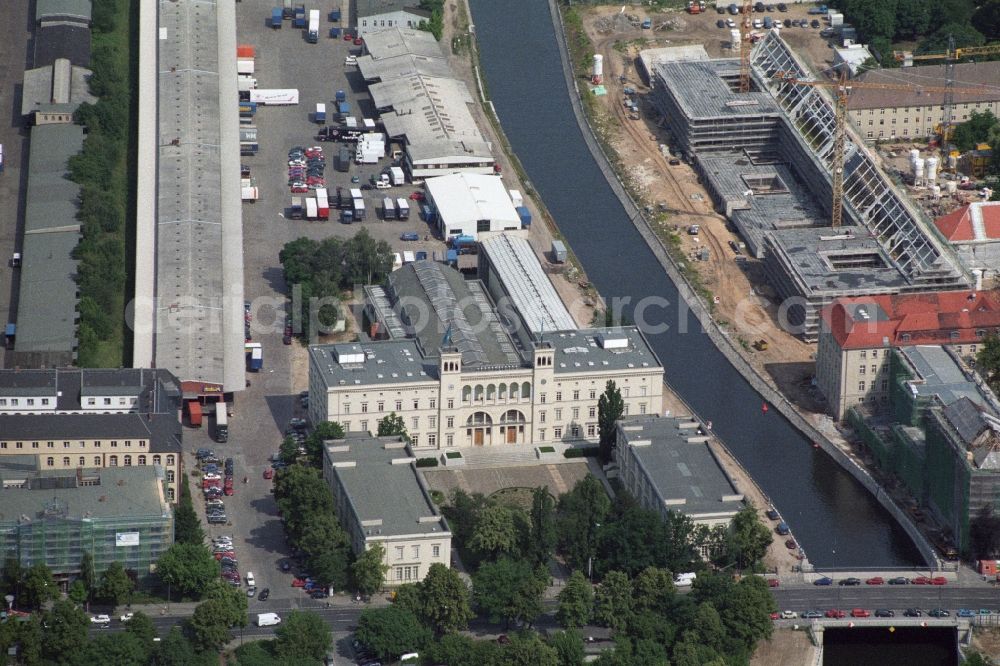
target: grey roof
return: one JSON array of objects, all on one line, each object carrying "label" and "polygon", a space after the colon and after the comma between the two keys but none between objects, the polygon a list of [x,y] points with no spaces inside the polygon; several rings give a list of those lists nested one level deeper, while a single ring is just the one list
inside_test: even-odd
[{"label": "grey roof", "polygon": [[442,346],[455,348],[462,353],[462,364],[468,366],[519,366],[522,358],[513,340],[499,320],[494,307],[481,281],[466,281],[460,272],[437,262],[426,260],[411,263],[391,273],[386,288],[393,309],[406,328],[408,336],[416,337],[425,354],[429,356],[437,356]]},{"label": "grey roof", "polygon": [[357,17],[360,18],[374,16],[407,10],[416,12],[419,8],[419,0],[355,0]]},{"label": "grey roof", "polygon": [[576,325],[540,264],[530,244],[526,239],[505,234],[499,234],[480,242],[480,248],[501,281],[504,289],[531,333],[561,330],[573,330]]},{"label": "grey roof", "polygon": [[[151,414],[123,413],[114,414],[0,415],[0,438],[6,441],[67,441],[83,439],[149,439],[149,452],[176,453],[181,452],[181,426],[176,414]],[[138,453],[138,451],[121,451],[121,453]]]},{"label": "grey roof", "polygon": [[[616,328],[593,328],[568,331],[547,332],[538,336],[544,344],[551,346],[554,350],[554,370],[556,374],[565,374],[603,370],[615,370],[624,371],[661,367],[661,363],[645,337],[636,326]],[[627,343],[620,348],[602,347],[601,340],[620,340]]]},{"label": "grey roof", "polygon": [[[908,282],[886,256],[878,241],[866,229],[858,227],[812,227],[801,229],[787,229],[765,232],[764,237],[768,253],[776,253],[785,265],[794,266],[794,277],[802,286],[801,292],[808,297],[826,293],[838,296],[867,295],[882,293],[898,293]],[[852,261],[867,258],[861,265],[852,265]],[[877,261],[881,266],[871,265]]]},{"label": "grey roof", "polygon": [[0,397],[23,396],[49,396],[57,399],[56,408],[60,411],[75,411],[83,408],[83,396],[120,395],[132,395],[139,398],[138,412],[174,414],[180,409],[180,387],[175,377],[168,371],[160,369],[87,369],[58,369],[18,370],[0,370]]},{"label": "grey roof", "polygon": [[242,307],[243,278],[241,217],[238,174],[238,137],[236,80],[234,11],[232,3],[201,3],[194,0],[180,0],[159,5],[159,26],[166,36],[158,40],[158,137],[156,247],[156,300],[155,359],[157,367],[168,368],[182,380],[222,385],[227,392],[245,388]]},{"label": "grey roof", "polygon": [[7,481],[24,479],[30,481],[30,488],[0,488],[0,524],[8,525],[46,519],[78,520],[85,519],[142,519],[159,518],[168,522],[171,518],[171,509],[163,493],[163,470],[158,466],[132,466],[82,470],[80,474],[86,481],[95,485],[77,485],[77,470],[33,473],[8,469],[0,470],[0,477]]},{"label": "grey roof", "polygon": [[675,100],[689,119],[730,118],[747,116],[760,117],[768,116],[777,117],[781,114],[779,108],[771,96],[765,92],[753,92],[741,94],[734,91],[727,79],[739,78],[739,59],[721,59],[717,60],[694,60],[683,62],[658,62],[652,66],[666,80],[671,82]]},{"label": "grey roof", "polygon": [[52,65],[25,71],[23,77],[23,85],[21,115],[27,115],[36,111],[51,111],[72,113],[84,102],[95,104],[98,98],[90,94],[88,80],[91,72],[83,67],[73,66],[68,59],[59,59]]},{"label": "grey roof", "polygon": [[82,24],[64,23],[47,24],[35,28],[34,42],[33,67],[51,66],[58,58],[67,58],[76,66],[89,67],[91,55],[91,30]]},{"label": "grey roof", "polygon": [[483,137],[467,105],[472,104],[474,100],[464,82],[454,78],[425,76],[414,74],[373,84],[369,88],[373,103],[377,109],[392,109],[391,113],[382,112],[382,120],[390,136],[406,135],[409,142],[418,142],[430,139],[442,139],[483,141]]},{"label": "grey roof", "polygon": [[[910,67],[870,70],[860,75],[857,80],[873,84],[888,84],[898,86],[909,86],[910,90],[867,88],[854,88],[848,99],[848,108],[852,110],[874,108],[920,106],[941,106],[945,96],[944,91],[925,92],[924,87],[942,88],[946,86],[946,64],[931,64]],[[957,63],[954,67],[954,87],[979,91],[972,92],[958,91],[953,92],[955,104],[984,101],[993,102],[1000,100],[1000,61]]]},{"label": "grey roof", "polygon": [[359,62],[366,58],[370,60],[379,61],[406,55],[429,59],[436,59],[444,61],[446,57],[439,44],[432,34],[426,31],[399,27],[393,27],[385,29],[367,32],[364,37],[364,46],[365,58],[359,58]]},{"label": "grey roof", "polygon": [[[431,77],[450,77],[452,73],[445,58],[408,55],[401,55],[393,57],[387,57],[377,60],[369,55],[357,58],[357,66],[364,79],[369,82],[382,81],[387,81],[412,75],[421,75]],[[366,43],[370,35],[380,33],[370,33],[365,35]]]},{"label": "grey roof", "polygon": [[917,372],[917,377],[907,382],[911,392],[919,396],[930,398],[935,395],[943,405],[949,405],[963,398],[977,405],[986,406],[986,400],[973,380],[967,376],[953,356],[941,346],[933,345],[902,346],[897,350]]},{"label": "grey roof", "polygon": [[[425,360],[415,340],[405,339],[349,344],[311,345],[309,349],[311,366],[319,370],[327,386],[361,386],[374,384],[436,382],[438,378],[438,365],[436,359]],[[366,359],[360,363],[342,363],[343,354],[351,352],[363,353]]]},{"label": "grey roof", "polygon": [[[698,428],[698,422],[688,418],[647,417],[623,420],[619,424],[619,430],[644,472],[650,484],[668,508],[689,515],[726,512],[738,512],[742,507],[743,498],[712,452],[703,434]],[[683,500],[683,503],[672,504],[670,500]]]},{"label": "grey roof", "polygon": [[67,160],[82,149],[83,130],[80,126],[68,124],[54,124],[34,127],[31,133],[28,180],[26,194],[25,231],[22,249],[16,349],[17,354],[54,353],[70,359],[76,346],[77,262],[72,256],[79,240],[79,223],[76,219],[80,187],[68,179]]},{"label": "grey roof", "polygon": [[365,432],[349,432],[343,440],[327,442],[324,467],[334,478],[337,485],[343,488],[355,517],[367,537],[439,534],[450,536],[446,522],[434,506],[414,464],[392,461],[415,460],[402,437],[377,438]]},{"label": "grey roof", "polygon": [[981,432],[988,427],[983,418],[983,408],[967,396],[963,396],[952,403],[945,405],[943,412],[945,417],[959,435],[963,444],[967,446],[973,444]]},{"label": "grey roof", "polygon": [[89,24],[91,20],[92,6],[91,0],[36,0],[36,7],[35,18],[37,22],[64,19],[76,20],[83,23]]}]

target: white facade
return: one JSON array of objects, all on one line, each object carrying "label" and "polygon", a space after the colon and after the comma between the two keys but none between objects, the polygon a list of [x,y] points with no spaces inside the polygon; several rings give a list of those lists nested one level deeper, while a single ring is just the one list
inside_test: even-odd
[{"label": "white facade", "polygon": [[406,9],[358,18],[357,27],[358,34],[362,37],[367,33],[394,27],[407,28],[416,28],[425,18],[417,14]]},{"label": "white facade", "polygon": [[478,239],[480,233],[490,232],[517,231],[521,229],[521,221],[500,176],[463,173],[429,178],[425,183],[428,201],[436,207],[439,230],[445,238],[458,235],[465,235]]}]

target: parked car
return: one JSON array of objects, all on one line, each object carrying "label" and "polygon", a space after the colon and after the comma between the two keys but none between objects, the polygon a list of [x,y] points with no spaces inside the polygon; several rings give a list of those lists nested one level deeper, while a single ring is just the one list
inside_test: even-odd
[{"label": "parked car", "polygon": [[781,619],[794,619],[798,617],[798,615],[795,611],[789,610],[785,610],[781,612]]},{"label": "parked car", "polygon": [[978,614],[974,610],[968,609],[963,608],[958,610],[956,614],[958,617],[967,618],[974,617]]},{"label": "parked car", "polygon": [[919,576],[911,579],[911,584],[918,585],[930,585],[930,579],[925,576]]},{"label": "parked car", "polygon": [[264,588],[260,593],[258,596],[258,600],[261,601],[266,601],[269,596],[270,592],[269,588]]},{"label": "parked car", "polygon": [[780,583],[779,579],[775,578],[768,578],[767,581],[768,587],[779,587]]},{"label": "parked car", "polygon": [[825,612],[825,616],[828,618],[837,619],[841,619],[846,617],[846,612],[842,610],[836,609],[831,609]]},{"label": "parked car", "polygon": [[948,610],[937,608],[928,611],[928,616],[938,618],[945,617],[949,617],[950,613]]},{"label": "parked car", "polygon": [[833,584],[833,580],[828,577],[821,577],[823,578],[816,579],[813,584],[819,586],[829,586]]},{"label": "parked car", "polygon": [[854,577],[850,577],[845,579],[838,581],[838,585],[843,586],[857,586],[861,584],[861,580]]},{"label": "parked car", "polygon": [[96,624],[107,624],[111,622],[110,616],[106,614],[99,614],[90,617],[90,622]]},{"label": "parked car", "polygon": [[214,452],[210,449],[204,448],[199,448],[196,453],[196,458],[200,460],[212,456],[214,456]]},{"label": "parked car", "polygon": [[945,577],[937,576],[930,579],[930,584],[935,585],[946,585],[948,581]]},{"label": "parked car", "polygon": [[814,19],[810,22],[810,27],[814,29],[818,28],[820,27],[820,23],[818,20]]},{"label": "parked car", "polygon": [[716,23],[717,27],[721,29],[726,28],[726,24],[724,19],[718,19]]},{"label": "parked car", "polygon": [[910,583],[909,579],[902,577],[897,577],[889,579],[888,584],[893,585],[905,585]]},{"label": "parked car", "polygon": [[122,623],[126,623],[132,620],[134,616],[134,613],[130,612],[128,612],[120,616],[120,620]]},{"label": "parked car", "polygon": [[894,611],[890,609],[876,609],[874,613],[875,617],[894,617],[895,615]]},{"label": "parked car", "polygon": [[266,468],[263,473],[263,478],[268,480],[273,479],[274,474],[274,470],[270,468]]},{"label": "parked car", "polygon": [[310,597],[313,599],[323,599],[328,597],[328,595],[325,591],[321,590],[315,590],[310,593]]},{"label": "parked car", "polygon": [[418,241],[420,237],[418,233],[414,232],[407,232],[400,235],[400,240],[405,241]]},{"label": "parked car", "polygon": [[778,520],[780,517],[779,513],[773,508],[766,511],[766,515],[768,519],[773,520]]},{"label": "parked car", "polygon": [[865,582],[868,585],[881,585],[885,582],[883,578],[878,576],[867,579]]},{"label": "parked car", "polygon": [[246,594],[248,598],[252,598],[256,595],[257,591],[256,587],[251,586],[247,588],[246,593]]},{"label": "parked car", "polygon": [[906,617],[921,617],[924,613],[919,609],[913,608],[909,608],[904,611],[903,615]]},{"label": "parked car", "polygon": [[289,561],[285,560],[286,561],[282,561],[280,567],[283,572],[288,572],[292,569],[291,564]]},{"label": "parked car", "polygon": [[809,610],[802,613],[800,617],[804,619],[817,619],[823,617],[823,612],[816,610]]},{"label": "parked car", "polygon": [[854,618],[867,618],[871,616],[870,611],[862,608],[856,608],[851,610],[851,616]]}]

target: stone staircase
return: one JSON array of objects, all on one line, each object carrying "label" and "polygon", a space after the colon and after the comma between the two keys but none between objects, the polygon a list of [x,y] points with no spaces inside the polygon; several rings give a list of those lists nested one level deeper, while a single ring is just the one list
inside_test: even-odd
[{"label": "stone staircase", "polygon": [[556,452],[542,459],[537,457],[534,446],[502,446],[475,448],[465,448],[461,450],[465,464],[451,467],[445,464],[444,469],[471,469],[543,465],[585,461],[584,457],[568,459],[562,453],[569,446],[558,444],[551,444]]}]

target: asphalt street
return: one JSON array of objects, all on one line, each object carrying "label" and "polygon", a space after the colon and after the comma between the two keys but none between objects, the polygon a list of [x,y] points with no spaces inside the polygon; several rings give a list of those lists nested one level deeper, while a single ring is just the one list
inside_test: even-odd
[{"label": "asphalt street", "polygon": [[924,611],[934,608],[948,609],[954,616],[956,610],[963,608],[978,610],[984,608],[1000,613],[1000,589],[989,587],[978,588],[939,586],[916,586],[912,585],[884,586],[821,586],[776,588],[771,591],[780,609],[800,612],[812,609],[818,610],[863,608],[868,610],[881,609],[897,610],[897,614],[908,608],[918,608]]}]

